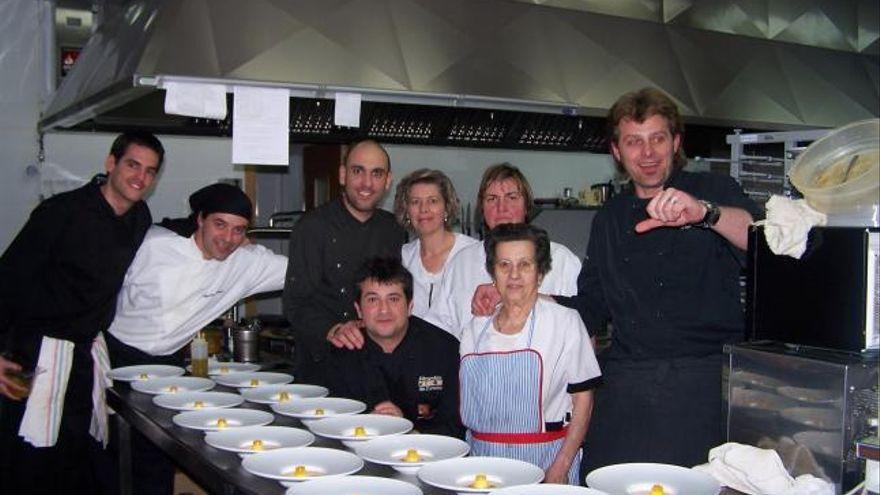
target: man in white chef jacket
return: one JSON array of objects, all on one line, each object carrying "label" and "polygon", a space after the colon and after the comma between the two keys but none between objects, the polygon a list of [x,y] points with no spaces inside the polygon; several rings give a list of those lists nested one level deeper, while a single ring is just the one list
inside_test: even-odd
[{"label": "man in white chef jacket", "polygon": [[[127,272],[117,300],[117,311],[107,339],[112,367],[142,364],[182,364],[181,350],[189,343],[197,332],[243,298],[258,293],[283,289],[288,258],[259,245],[247,243],[246,231],[252,215],[252,202],[239,188],[218,182],[201,189],[189,197],[193,214],[187,219],[167,221],[151,227]],[[173,465],[148,440],[133,438],[134,493],[171,493],[173,486]]]}]

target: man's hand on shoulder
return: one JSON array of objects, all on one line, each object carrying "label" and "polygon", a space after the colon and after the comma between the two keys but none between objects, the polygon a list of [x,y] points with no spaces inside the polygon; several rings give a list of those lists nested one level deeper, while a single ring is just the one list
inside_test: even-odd
[{"label": "man's hand on shoulder", "polygon": [[472,313],[476,316],[488,316],[494,313],[496,307],[500,302],[500,294],[494,284],[488,283],[477,286],[472,301]]},{"label": "man's hand on shoulder", "polygon": [[329,331],[326,338],[334,346],[338,348],[345,348],[351,350],[361,349],[364,344],[364,336],[362,331],[363,325],[362,320],[352,320],[334,325]]},{"label": "man's hand on shoulder", "polygon": [[373,408],[373,413],[386,415],[399,417],[403,417],[403,412],[397,405],[390,401],[384,401],[378,404]]}]

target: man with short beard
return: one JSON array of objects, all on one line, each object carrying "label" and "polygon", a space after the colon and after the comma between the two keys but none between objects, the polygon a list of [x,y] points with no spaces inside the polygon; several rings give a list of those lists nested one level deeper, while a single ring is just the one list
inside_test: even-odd
[{"label": "man with short beard", "polygon": [[339,182],[343,189],[341,197],[316,208],[298,221],[291,234],[289,253],[290,257],[283,299],[285,314],[290,323],[295,339],[294,373],[298,381],[321,384],[324,380],[321,364],[329,349],[326,339],[329,334],[360,326],[354,302],[356,272],[366,259],[377,256],[399,257],[405,233],[392,214],[376,207],[392,183],[389,155],[377,141],[367,140],[350,145],[339,169]]}]

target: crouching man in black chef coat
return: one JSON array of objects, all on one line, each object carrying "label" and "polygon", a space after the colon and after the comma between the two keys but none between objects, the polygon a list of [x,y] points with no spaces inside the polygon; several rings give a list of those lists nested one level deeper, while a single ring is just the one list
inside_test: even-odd
[{"label": "crouching man in black chef coat", "polygon": [[[107,417],[103,399],[105,382],[94,380],[107,366],[103,333],[113,319],[116,297],[126,272],[152,221],[144,198],[154,182],[164,159],[164,147],[153,134],[131,131],[117,136],[104,163],[106,170],[83,187],[48,198],[34,209],[29,219],[0,259],[0,350],[12,353],[0,358],[0,494],[97,493],[96,457],[106,436]],[[37,364],[40,368],[28,395],[10,376],[24,366],[32,369]]]},{"label": "crouching man in black chef coat", "polygon": [[374,413],[403,417],[412,421],[419,432],[463,437],[463,430],[458,413],[459,394],[458,385],[458,341],[448,333],[411,314],[413,286],[412,277],[396,258],[379,258],[371,258],[365,262],[357,278],[355,307],[360,317],[366,337],[362,349],[348,349],[339,342],[331,340],[338,347],[333,349],[323,363],[329,387],[333,395],[364,401]]}]

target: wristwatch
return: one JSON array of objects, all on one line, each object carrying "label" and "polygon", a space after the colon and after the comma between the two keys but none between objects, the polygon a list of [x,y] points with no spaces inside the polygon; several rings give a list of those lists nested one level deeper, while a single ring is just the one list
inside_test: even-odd
[{"label": "wristwatch", "polygon": [[699,201],[706,207],[706,212],[702,220],[694,225],[701,228],[710,228],[716,225],[720,218],[721,214],[720,208],[715,204],[709,201],[701,200]]}]

